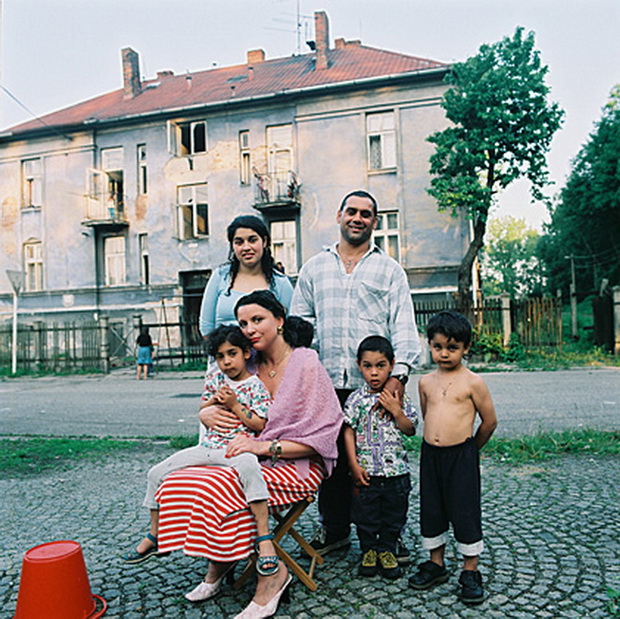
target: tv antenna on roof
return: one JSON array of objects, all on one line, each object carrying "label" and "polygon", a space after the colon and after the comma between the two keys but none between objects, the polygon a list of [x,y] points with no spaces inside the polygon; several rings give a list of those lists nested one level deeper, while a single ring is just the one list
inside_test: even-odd
[{"label": "tv antenna on roof", "polygon": [[294,24],[294,28],[282,28],[266,27],[266,29],[283,31],[296,33],[296,46],[295,55],[300,55],[303,50],[303,41],[308,39],[309,26],[314,18],[312,15],[305,15],[301,14],[300,4],[300,0],[296,0],[296,14],[284,12],[280,14],[284,15],[288,15],[292,18],[280,19],[282,18],[272,18],[272,21],[286,24],[293,25],[293,16],[295,19]]}]

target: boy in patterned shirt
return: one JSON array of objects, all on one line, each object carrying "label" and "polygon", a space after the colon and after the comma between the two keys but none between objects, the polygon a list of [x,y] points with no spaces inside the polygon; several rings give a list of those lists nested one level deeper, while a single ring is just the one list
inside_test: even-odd
[{"label": "boy in patterned shirt", "polygon": [[344,415],[346,424],[344,438],[353,484],[351,517],[356,526],[362,552],[359,574],[363,576],[374,576],[380,568],[383,575],[391,579],[400,577],[402,573],[395,556],[396,544],[407,517],[409,492],[411,488],[408,459],[402,435],[414,435],[419,417],[405,394],[401,403],[398,398],[384,387],[394,368],[394,351],[389,341],[381,336],[369,336],[360,343],[357,353],[357,363],[366,385],[352,393],[346,401]]}]

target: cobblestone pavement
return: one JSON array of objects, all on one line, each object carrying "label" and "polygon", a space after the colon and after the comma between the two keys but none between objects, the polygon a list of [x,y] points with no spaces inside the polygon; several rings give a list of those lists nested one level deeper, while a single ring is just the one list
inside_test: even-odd
[{"label": "cobblestone pavement", "polygon": [[[350,550],[329,554],[325,564],[317,569],[318,591],[312,594],[298,582],[294,584],[290,604],[282,606],[277,617],[571,617],[606,617],[612,615],[607,588],[620,589],[620,518],[618,498],[619,467],[617,458],[581,456],[565,456],[548,463],[515,467],[483,459],[483,517],[487,550],[480,560],[488,596],[480,607],[467,608],[455,598],[459,569],[454,547],[447,549],[451,580],[425,593],[408,589],[406,576],[393,582],[377,577],[365,580],[355,575],[360,552],[356,541]],[[147,468],[170,452],[170,447],[150,443],[141,455],[119,454],[98,463],[83,462],[69,470],[33,477],[0,481],[0,605],[0,618],[10,618],[15,610],[22,557],[27,549],[44,542],[69,538],[82,544],[92,592],[103,596],[110,603],[106,618],[216,618],[233,616],[248,603],[252,593],[251,585],[236,593],[227,585],[218,597],[194,606],[181,595],[195,586],[206,571],[206,561],[178,553],[137,566],[124,566],[117,556],[137,542],[146,527],[147,514],[140,506]],[[414,486],[406,540],[417,556],[416,562],[426,559],[418,549],[417,466],[411,467]],[[310,511],[301,522],[307,534],[313,529],[317,511]]]}]

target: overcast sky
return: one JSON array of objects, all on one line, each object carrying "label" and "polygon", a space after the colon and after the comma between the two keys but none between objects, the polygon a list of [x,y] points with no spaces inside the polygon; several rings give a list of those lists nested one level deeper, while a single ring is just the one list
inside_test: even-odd
[{"label": "overcast sky", "polygon": [[[2,86],[37,116],[122,87],[120,48],[130,46],[139,52],[143,77],[154,77],[158,70],[170,69],[176,73],[244,63],[247,49],[264,48],[268,59],[297,53],[296,15],[298,6],[302,24],[302,53],[309,50],[303,43],[306,33],[313,39],[312,12],[325,9],[330,20],[330,38],[360,39],[367,45],[447,62],[464,60],[475,53],[481,44],[493,42],[513,33],[518,24],[536,33],[536,44],[549,68],[550,97],[566,111],[565,125],[555,138],[548,161],[557,191],[563,184],[572,160],[594,126],[614,84],[620,83],[620,0],[91,0],[2,0],[2,37],[0,75]],[[524,217],[534,227],[547,216],[542,205],[530,205],[526,185],[522,183],[502,196],[499,213]],[[0,127],[6,128],[32,117],[2,89],[0,93]]]}]

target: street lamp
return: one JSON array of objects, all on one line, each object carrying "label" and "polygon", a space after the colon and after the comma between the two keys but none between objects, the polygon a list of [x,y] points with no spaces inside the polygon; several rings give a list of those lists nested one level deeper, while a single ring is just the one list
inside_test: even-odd
[{"label": "street lamp", "polygon": [[22,271],[8,269],[5,271],[13,289],[13,307],[12,352],[12,374],[15,375],[17,371],[17,318],[18,296],[22,288],[24,279],[24,275]]}]

